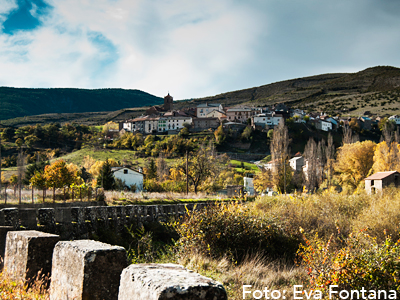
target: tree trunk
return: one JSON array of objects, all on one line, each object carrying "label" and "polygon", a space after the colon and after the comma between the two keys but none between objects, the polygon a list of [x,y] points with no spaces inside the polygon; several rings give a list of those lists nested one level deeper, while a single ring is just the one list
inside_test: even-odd
[{"label": "tree trunk", "polygon": [[32,185],[32,203],[34,203],[34,188]]},{"label": "tree trunk", "polygon": [[45,190],[47,189],[43,188],[43,203],[45,203]]},{"label": "tree trunk", "polygon": [[57,188],[53,187],[53,203],[55,203],[55,189]]}]

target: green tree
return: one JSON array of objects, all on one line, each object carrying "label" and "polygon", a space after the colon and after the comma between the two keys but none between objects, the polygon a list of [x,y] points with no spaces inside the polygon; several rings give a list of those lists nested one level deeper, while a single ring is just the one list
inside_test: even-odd
[{"label": "green tree", "polygon": [[23,181],[24,184],[29,184],[30,180],[35,174],[37,172],[43,173],[46,166],[50,164],[49,163],[48,161],[42,161],[40,162],[34,162],[34,163],[27,166],[25,172],[25,177]]},{"label": "green tree", "polygon": [[8,127],[4,129],[2,133],[2,137],[5,141],[9,141],[12,140],[15,134],[15,130],[13,128],[9,127]]},{"label": "green tree", "polygon": [[249,141],[252,133],[252,129],[251,126],[247,126],[244,130],[241,135],[241,140],[247,142]]},{"label": "green tree", "polygon": [[157,177],[157,167],[155,162],[154,159],[150,159],[146,168],[146,173],[145,171],[146,177],[146,179],[156,179]]},{"label": "green tree", "polygon": [[111,169],[111,165],[107,159],[106,161],[101,168],[99,176],[97,178],[97,185],[103,187],[105,191],[106,190],[110,190],[114,189],[115,185],[115,180],[114,175]]},{"label": "green tree", "polygon": [[35,135],[31,134],[33,135],[29,135],[24,138],[25,144],[26,144],[28,148],[32,148],[35,144],[35,143],[39,141],[39,137],[38,139]]}]

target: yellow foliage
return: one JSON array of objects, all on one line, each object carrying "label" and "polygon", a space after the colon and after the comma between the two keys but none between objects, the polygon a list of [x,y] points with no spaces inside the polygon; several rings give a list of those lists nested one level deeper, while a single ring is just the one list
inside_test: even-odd
[{"label": "yellow foliage", "polygon": [[87,171],[91,169],[91,168],[96,162],[96,160],[95,159],[88,155],[83,157],[82,165]]},{"label": "yellow foliage", "polygon": [[400,170],[400,161],[399,144],[394,142],[389,145],[384,141],[383,141],[377,145],[374,153],[374,157],[373,172],[379,172]]},{"label": "yellow foliage", "polygon": [[[105,163],[105,161],[96,161],[91,167],[88,172],[94,177],[97,177],[100,173],[101,168],[102,168]],[[109,163],[112,166],[110,167],[115,167],[119,165],[118,162],[113,159],[108,159]]]},{"label": "yellow foliage", "polygon": [[350,144],[345,144],[341,147],[338,150],[337,160],[335,166],[335,171],[340,173],[340,179],[342,183],[347,184],[353,187],[357,187],[362,180],[366,177],[372,168],[374,161],[373,159],[376,146],[375,142],[369,141],[358,142]]},{"label": "yellow foliage", "polygon": [[177,168],[171,168],[170,170],[170,174],[169,176],[171,180],[175,181],[179,181],[185,179],[185,175],[183,171]]}]

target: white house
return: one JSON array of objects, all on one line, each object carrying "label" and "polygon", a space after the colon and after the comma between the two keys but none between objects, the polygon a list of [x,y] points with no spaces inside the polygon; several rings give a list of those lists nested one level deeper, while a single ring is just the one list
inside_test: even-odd
[{"label": "white house", "polygon": [[262,113],[264,114],[259,114],[255,116],[252,117],[252,125],[253,127],[257,126],[261,126],[263,128],[268,127],[266,126],[273,127],[279,125],[279,122],[284,118],[280,115],[276,115],[271,113]]},{"label": "white house", "polygon": [[332,129],[332,124],[331,122],[319,119],[315,119],[315,125],[316,129],[322,130],[325,131],[331,131]]},{"label": "white house", "polygon": [[204,104],[199,104],[196,109],[196,114],[197,118],[206,118],[209,113],[214,110],[216,110],[223,111],[223,107],[222,104],[210,104],[206,103]]},{"label": "white house", "polygon": [[120,179],[127,187],[131,187],[132,185],[136,185],[136,192],[142,191],[143,189],[143,174],[139,172],[126,167],[113,167],[112,170],[113,173],[115,178]]},{"label": "white house", "polygon": [[158,121],[158,130],[159,132],[163,132],[173,130],[179,130],[183,128],[185,126],[182,124],[186,123],[191,125],[192,123],[192,119],[191,117],[177,116],[169,116],[167,117],[163,116],[165,117],[160,117]]},{"label": "white house", "polygon": [[248,177],[244,177],[244,190],[246,191],[248,195],[253,196],[255,193],[253,181],[253,178]]},{"label": "white house", "polygon": [[400,116],[396,115],[392,115],[394,116],[391,116],[387,119],[390,120],[391,120],[395,122],[397,124],[395,125],[400,125]]},{"label": "white house", "polygon": [[304,158],[301,156],[297,156],[299,157],[294,157],[289,160],[289,163],[291,168],[296,171],[301,171],[304,165]]}]

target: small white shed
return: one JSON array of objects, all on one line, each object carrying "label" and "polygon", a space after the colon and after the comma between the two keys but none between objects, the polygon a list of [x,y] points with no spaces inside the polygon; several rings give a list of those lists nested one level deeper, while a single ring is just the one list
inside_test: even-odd
[{"label": "small white shed", "polygon": [[137,171],[131,169],[127,167],[113,167],[112,170],[114,174],[114,177],[120,179],[125,185],[129,187],[133,185],[136,185],[136,192],[142,191],[143,189],[143,174]]}]

